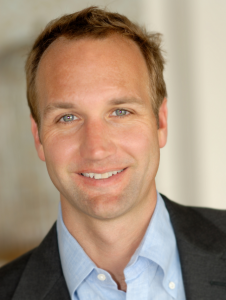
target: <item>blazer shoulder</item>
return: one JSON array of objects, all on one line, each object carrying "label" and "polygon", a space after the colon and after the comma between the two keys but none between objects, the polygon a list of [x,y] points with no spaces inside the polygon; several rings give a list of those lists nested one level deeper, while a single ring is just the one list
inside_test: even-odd
[{"label": "blazer shoulder", "polygon": [[180,204],[177,203],[170,200],[164,195],[161,194],[167,207],[171,212],[173,216],[175,211],[178,214],[183,215],[183,219],[185,216],[185,220],[189,218],[197,217],[201,220],[206,220],[206,221],[211,223],[212,224],[217,228],[225,233],[226,233],[226,210],[222,209],[216,209],[204,207],[188,206]]},{"label": "blazer shoulder", "polygon": [[191,207],[191,209],[192,209],[198,213],[203,217],[208,220],[221,230],[225,232],[226,234],[226,210],[217,209],[202,207]]},{"label": "blazer shoulder", "polygon": [[16,289],[24,270],[30,257],[34,250],[35,249],[33,249],[16,259],[0,268],[0,299],[3,300],[7,300],[12,299],[12,297]]}]

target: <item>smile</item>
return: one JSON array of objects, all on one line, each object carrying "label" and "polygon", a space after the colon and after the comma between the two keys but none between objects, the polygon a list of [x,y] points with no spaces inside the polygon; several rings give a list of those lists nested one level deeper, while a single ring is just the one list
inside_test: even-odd
[{"label": "smile", "polygon": [[116,171],[112,171],[100,174],[96,173],[81,173],[81,175],[99,180],[100,179],[106,179],[112,176],[122,172],[124,169]]}]

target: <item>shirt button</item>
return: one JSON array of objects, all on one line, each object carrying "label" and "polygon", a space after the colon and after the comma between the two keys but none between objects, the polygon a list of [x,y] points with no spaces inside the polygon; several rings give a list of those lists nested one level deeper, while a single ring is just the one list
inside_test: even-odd
[{"label": "shirt button", "polygon": [[171,289],[175,289],[175,283],[174,282],[170,282],[169,285],[170,290]]},{"label": "shirt button", "polygon": [[97,277],[99,280],[104,281],[106,278],[107,277],[103,274],[99,274]]}]

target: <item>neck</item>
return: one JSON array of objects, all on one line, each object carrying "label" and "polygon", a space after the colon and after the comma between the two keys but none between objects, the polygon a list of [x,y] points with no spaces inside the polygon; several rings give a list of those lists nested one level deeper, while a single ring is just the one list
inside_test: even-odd
[{"label": "neck", "polygon": [[90,217],[72,208],[68,202],[61,199],[62,214],[65,225],[71,234],[78,242],[97,267],[105,270],[110,273],[112,277],[118,285],[119,289],[126,291],[126,285],[123,271],[142,240],[146,231],[155,208],[157,196],[156,191],[153,193],[152,200],[144,203],[142,207],[136,207],[128,213],[121,217],[110,220],[104,220]]}]

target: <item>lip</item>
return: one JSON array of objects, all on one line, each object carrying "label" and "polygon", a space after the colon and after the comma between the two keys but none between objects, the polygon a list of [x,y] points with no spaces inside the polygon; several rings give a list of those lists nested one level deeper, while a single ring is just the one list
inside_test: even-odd
[{"label": "lip", "polygon": [[[115,174],[117,175],[112,175],[111,177],[103,179],[98,179],[98,180],[93,178],[82,176],[84,175],[78,174],[78,178],[81,183],[82,184],[92,186],[102,187],[111,185],[115,185],[121,182],[122,178],[125,176],[127,169],[126,167],[122,172]],[[85,173],[87,172],[83,172],[81,173]]]}]

